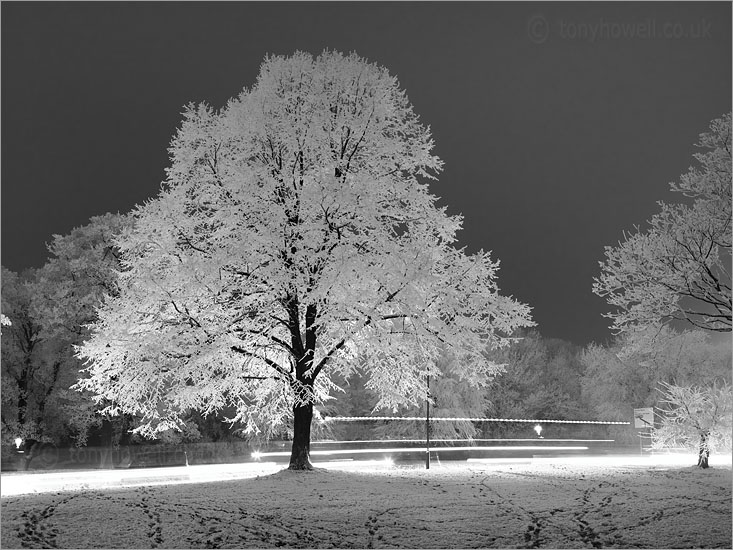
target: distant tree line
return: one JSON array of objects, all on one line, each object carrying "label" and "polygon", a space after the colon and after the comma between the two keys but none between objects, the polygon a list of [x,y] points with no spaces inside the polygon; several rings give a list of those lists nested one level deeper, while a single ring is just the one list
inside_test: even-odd
[{"label": "distant tree line", "polygon": [[[661,205],[662,211],[650,220],[648,231],[639,229],[616,248],[609,247],[593,290],[617,309],[608,315],[617,333],[609,342],[581,347],[566,341],[544,337],[537,330],[525,328],[513,334],[514,344],[479,350],[471,340],[473,360],[482,353],[494,373],[486,379],[474,376],[456,347],[437,350],[429,366],[409,364],[420,360],[404,351],[378,370],[379,378],[368,375],[379,357],[387,357],[378,345],[350,352],[350,368],[328,379],[336,399],[325,399],[314,410],[314,438],[374,439],[423,437],[425,425],[420,422],[338,423],[325,421],[328,416],[369,416],[386,403],[395,416],[423,416],[428,397],[433,417],[481,417],[572,420],[630,420],[633,408],[654,407],[658,415],[655,446],[699,445],[700,465],[705,467],[710,449],[730,449],[731,387],[731,348],[729,339],[714,339],[711,333],[731,331],[730,234],[731,226],[730,117],[729,113],[711,124],[711,132],[701,135],[699,146],[709,151],[695,156],[700,167],[690,169],[672,189],[685,195],[693,204]],[[124,338],[121,327],[99,318],[100,304],[120,296],[120,276],[131,268],[117,246],[119,236],[130,235],[135,225],[133,216],[105,214],[63,236],[54,235],[49,246],[50,258],[41,268],[15,273],[2,267],[2,443],[10,445],[19,437],[28,446],[44,441],[60,445],[121,445],[141,440],[130,432],[149,421],[150,409],[140,413],[119,410],[101,394],[88,392],[78,348],[92,336],[92,323],[110,342]],[[246,435],[235,406],[225,404],[181,410],[179,428],[159,431],[158,439],[167,442],[232,440]],[[459,421],[433,423],[433,437],[462,439],[531,436],[531,425]],[[384,382],[399,368],[409,369],[411,404],[390,395],[390,383],[401,383],[399,376]],[[596,428],[557,424],[545,426],[547,436],[574,437],[593,434]],[[409,315],[386,315],[384,329],[390,335],[402,332]],[[116,385],[121,372],[96,368],[97,383]],[[609,428],[607,434],[628,444],[637,440],[632,429]],[[291,438],[294,429],[291,422],[276,422],[270,437]],[[518,318],[507,321],[507,327],[527,326],[524,309]],[[197,321],[187,310],[175,313],[193,328]],[[100,340],[94,354],[104,356],[107,346]],[[203,265],[189,263],[194,278]],[[242,319],[254,318],[258,313],[252,309]],[[194,245],[187,241],[175,242],[187,249]]]},{"label": "distant tree line", "polygon": [[[145,441],[129,432],[140,422],[134,415],[102,416],[97,411],[105,404],[88,393],[74,389],[84,367],[73,348],[86,338],[99,301],[117,292],[116,274],[122,269],[112,238],[130,225],[126,216],[109,214],[92,218],[90,223],[63,236],[55,235],[49,246],[50,257],[43,267],[18,273],[2,269],[2,346],[2,443],[10,445],[17,436],[26,441],[45,441],[60,445],[119,445]],[[432,417],[481,417],[574,420],[631,420],[632,408],[654,406],[668,409],[660,384],[710,386],[731,381],[731,348],[725,339],[716,344],[705,331],[680,331],[664,328],[640,333],[622,334],[608,343],[582,347],[563,340],[544,337],[533,328],[519,332],[513,346],[487,353],[487,358],[503,366],[504,372],[492,378],[487,386],[475,388],[462,379],[455,363],[461,359],[446,352],[436,364],[441,373],[430,381],[431,413]],[[336,379],[336,398],[317,408],[314,437],[356,439],[424,437],[424,422],[322,422],[326,416],[371,416],[379,397],[359,372],[348,380]],[[163,432],[159,440],[167,442],[234,440],[243,437],[241,424],[226,422],[235,412],[224,409],[208,416],[191,410],[182,429]],[[533,437],[532,425],[464,422],[433,422],[432,438],[459,438]],[[544,426],[546,436],[565,437],[599,434],[599,427],[557,424]],[[394,416],[425,416],[425,403],[418,406],[396,408]],[[603,432],[632,444],[633,431],[617,428]],[[272,437],[289,438],[293,434],[287,425]]]}]

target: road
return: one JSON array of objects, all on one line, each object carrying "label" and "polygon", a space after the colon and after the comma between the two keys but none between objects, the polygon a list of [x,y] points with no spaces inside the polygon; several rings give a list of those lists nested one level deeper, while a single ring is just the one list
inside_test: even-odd
[{"label": "road", "polygon": [[[249,463],[182,466],[173,467],[105,470],[74,470],[15,472],[3,473],[0,488],[0,496],[4,497],[16,495],[81,490],[210,482],[252,478],[272,474],[286,467],[283,462],[252,462]],[[478,458],[461,461],[449,461],[431,460],[431,468],[458,467],[462,464],[478,463],[499,465],[508,463],[525,464],[571,463],[621,466],[665,467],[675,465],[695,465],[696,459],[695,454],[645,455],[570,456],[519,458]],[[396,467],[389,459],[367,460],[319,460],[313,456],[313,462],[316,467],[339,470],[388,469]],[[711,456],[710,461],[712,465],[731,465],[731,455]],[[398,468],[424,469],[424,462],[418,460],[409,462],[400,462]]]}]

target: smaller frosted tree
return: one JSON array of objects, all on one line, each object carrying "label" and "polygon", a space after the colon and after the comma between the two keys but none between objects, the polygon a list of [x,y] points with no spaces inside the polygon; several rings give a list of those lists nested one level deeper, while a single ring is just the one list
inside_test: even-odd
[{"label": "smaller frosted tree", "polygon": [[593,292],[604,298],[617,310],[605,315],[613,321],[612,328],[620,332],[631,332],[674,320],[680,320],[701,329],[723,332],[731,331],[731,131],[731,113],[711,122],[709,132],[701,134],[698,146],[704,151],[693,155],[699,164],[680,177],[679,183],[670,183],[671,189],[692,200],[692,204],[660,204],[662,210],[649,220],[648,230],[631,233],[616,247],[605,247],[606,260],[600,263],[602,272],[593,285]]},{"label": "smaller frosted tree", "polygon": [[729,383],[725,382],[721,385],[715,384],[709,387],[681,386],[665,383],[661,383],[663,395],[662,401],[666,409],[662,413],[662,425],[653,431],[653,446],[657,448],[677,447],[698,448],[698,467],[707,468],[710,453],[714,451],[731,451],[731,431],[733,427],[733,394]]},{"label": "smaller frosted tree", "polygon": [[7,324],[3,322],[2,346],[1,350],[2,360],[0,364],[2,371],[2,400],[1,417],[3,427],[2,434],[4,440],[11,440],[17,437],[27,440],[36,440],[42,438],[40,425],[43,415],[38,412],[38,403],[45,403],[44,397],[49,386],[53,386],[54,379],[53,372],[42,359],[39,331],[40,327],[30,312],[31,293],[28,286],[36,279],[35,269],[18,274],[2,267],[2,302],[3,318],[9,320]]},{"label": "smaller frosted tree", "polygon": [[96,308],[105,295],[118,294],[117,271],[120,267],[118,253],[113,244],[113,238],[131,224],[131,219],[119,214],[107,214],[91,217],[88,224],[74,228],[66,235],[53,235],[48,247],[51,256],[39,271],[32,289],[31,311],[39,326],[39,336],[54,348],[54,358],[61,363],[55,396],[58,416],[78,444],[85,444],[91,428],[102,426],[102,418],[96,412],[96,405],[88,394],[82,394],[68,388],[78,381],[81,361],[74,356],[73,346],[81,343],[89,333],[87,325],[96,320]]},{"label": "smaller frosted tree", "polygon": [[117,271],[120,267],[118,253],[113,244],[114,237],[130,226],[132,220],[122,215],[108,213],[103,215],[91,217],[87,225],[73,228],[67,235],[53,235],[48,247],[50,258],[38,272],[38,283],[33,292],[32,307],[34,315],[41,321],[43,337],[60,339],[79,344],[88,333],[87,325],[96,319],[96,308],[104,295],[118,294]]},{"label": "smaller frosted tree", "polygon": [[[37,442],[62,442],[66,435],[58,405],[60,394],[63,390],[64,378],[69,372],[66,358],[70,355],[61,342],[44,336],[42,321],[34,314],[31,303],[40,286],[39,277],[40,270],[29,270],[16,274],[2,267],[2,307],[11,323],[3,327],[0,369],[2,389],[2,405],[0,417],[2,421],[2,441],[6,442],[19,438],[23,440],[24,453],[22,457],[21,467],[28,468],[38,449]],[[79,373],[77,369],[67,386],[74,382]]]}]

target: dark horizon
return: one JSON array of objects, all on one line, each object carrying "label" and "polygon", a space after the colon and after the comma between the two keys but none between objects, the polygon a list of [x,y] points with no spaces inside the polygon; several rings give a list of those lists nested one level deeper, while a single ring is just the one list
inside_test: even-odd
[{"label": "dark horizon", "polygon": [[248,3],[84,3],[14,2],[2,4],[2,265],[14,271],[41,266],[48,256],[44,243],[106,212],[124,212],[156,195],[168,163],[166,151],[186,103],[204,101],[217,108],[254,82],[265,54],[319,53],[326,48],[356,53],[396,74],[421,120],[432,128],[436,153],[445,163],[444,171],[430,189],[452,213],[464,213],[464,229],[459,233],[460,245],[474,251],[483,248],[501,261],[500,291],[530,305],[540,334],[581,344],[610,340],[609,321],[600,315],[610,307],[590,290],[606,245],[613,245],[658,211],[657,201],[678,202],[668,185],[693,165],[694,144],[711,121],[731,110],[731,3]]}]

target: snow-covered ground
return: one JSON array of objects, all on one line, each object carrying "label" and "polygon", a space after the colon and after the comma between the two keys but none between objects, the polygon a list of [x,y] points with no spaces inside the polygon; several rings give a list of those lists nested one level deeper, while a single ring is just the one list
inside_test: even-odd
[{"label": "snow-covered ground", "polygon": [[[223,548],[316,547],[361,548],[382,547],[441,548],[512,547],[731,548],[731,458],[712,460],[712,469],[704,470],[689,466],[690,456],[678,460],[626,459],[622,462],[561,459],[536,460],[530,463],[471,462],[433,463],[429,471],[419,467],[389,467],[387,463],[332,463],[312,472],[275,471],[276,466],[263,466],[261,472],[239,470],[238,479],[224,472],[225,481],[192,483],[204,480],[203,473],[169,479],[170,485],[150,485],[164,482],[162,470],[149,470],[134,482],[129,471],[123,487],[88,482],[89,489],[2,497],[1,548]],[[32,482],[33,475],[3,477],[3,483],[15,477]]]}]

